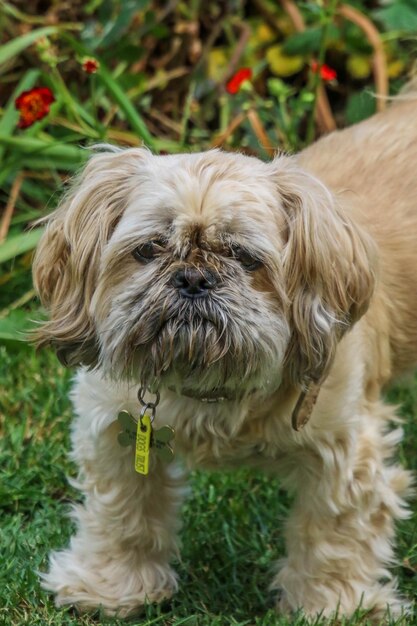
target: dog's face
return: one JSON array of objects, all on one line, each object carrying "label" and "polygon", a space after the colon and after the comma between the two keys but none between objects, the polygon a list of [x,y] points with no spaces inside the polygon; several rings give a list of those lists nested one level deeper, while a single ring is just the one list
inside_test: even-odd
[{"label": "dog's face", "polygon": [[321,378],[330,365],[339,337],[366,311],[373,285],[370,245],[345,215],[342,219],[329,192],[318,181],[298,168],[292,159],[281,157],[268,164],[253,158],[214,151],[195,155],[155,156],[143,149],[101,153],[93,157],[64,201],[51,218],[36,255],[34,269],[35,283],[52,319],[40,331],[40,344],[53,344],[62,358],[69,363],[83,362],[103,369],[106,374],[148,385],[160,385],[197,398],[239,398],[255,390],[269,392],[278,387],[283,379],[301,385]]}]

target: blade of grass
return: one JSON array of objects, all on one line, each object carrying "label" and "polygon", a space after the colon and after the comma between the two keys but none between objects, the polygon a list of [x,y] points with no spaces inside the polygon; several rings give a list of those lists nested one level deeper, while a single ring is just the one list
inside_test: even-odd
[{"label": "blade of grass", "polygon": [[20,172],[14,180],[6,206],[4,212],[0,221],[0,244],[4,242],[9,231],[11,221],[16,205],[16,201],[20,191],[24,178],[23,172]]},{"label": "blade of grass", "polygon": [[182,118],[181,123],[181,127],[180,144],[185,146],[187,136],[188,126],[191,115],[191,106],[195,91],[195,83],[193,80],[190,84],[187,95]]},{"label": "blade of grass", "polygon": [[53,142],[47,142],[34,138],[25,136],[23,137],[9,137],[5,135],[0,135],[0,144],[5,144],[18,150],[24,154],[36,154],[37,157],[41,156],[56,157],[62,159],[74,160],[80,163],[87,157],[87,151],[77,146]]},{"label": "blade of grass", "polygon": [[22,309],[20,308],[36,297],[36,292],[34,288],[32,288],[25,293],[13,302],[7,307],[0,311],[0,320],[8,318],[13,312]]},{"label": "blade of grass", "polygon": [[101,64],[96,76],[101,80],[120,108],[124,113],[130,125],[144,141],[148,147],[153,148],[155,147],[155,141],[149,132],[144,121],[138,113],[132,103],[108,70]]},{"label": "blade of grass", "polygon": [[32,249],[36,246],[43,232],[43,228],[38,228],[10,237],[0,246],[0,263],[11,260],[15,257]]},{"label": "blade of grass", "polygon": [[[95,75],[101,82],[123,112],[128,122],[132,128],[149,148],[155,149],[155,140],[150,133],[145,123],[124,90],[120,86],[101,60],[97,59],[100,65],[98,70]],[[63,33],[63,37],[73,48],[77,54],[84,56],[93,56],[96,58],[98,57],[89,50],[68,33]]]},{"label": "blade of grass", "polygon": [[[15,18],[20,22],[27,24],[39,24],[41,25],[45,23],[45,16],[41,14],[39,15],[32,15],[25,13],[7,2],[0,0],[0,8],[7,14]],[[84,25],[72,22],[62,22],[61,20],[60,25],[61,27],[70,28],[81,30]]]},{"label": "blade of grass", "polygon": [[50,26],[42,28],[36,29],[26,34],[16,38],[5,44],[0,49],[0,65],[4,63],[12,58],[34,43],[37,40],[42,37],[50,35],[59,32],[60,28],[55,26]]},{"label": "blade of grass", "polygon": [[59,158],[49,156],[41,158],[34,156],[29,156],[21,155],[19,159],[19,164],[24,168],[29,170],[42,171],[46,170],[68,172],[75,172],[79,170],[84,161],[80,160],[79,161],[64,159],[57,159]]},{"label": "blade of grass", "polygon": [[[6,165],[2,164],[3,169],[0,172],[0,188],[4,188],[3,187],[10,178],[10,184],[11,184],[18,172],[22,166],[20,158],[17,163],[11,163],[11,162]],[[1,146],[1,139],[0,144]],[[7,192],[8,194],[8,189]]]},{"label": "blade of grass", "polygon": [[89,137],[97,138],[101,136],[98,122],[94,117],[89,114],[77,99],[73,97],[64,80],[58,70],[55,67],[52,72],[55,88],[59,93],[62,101],[75,118],[82,129],[83,134]]}]

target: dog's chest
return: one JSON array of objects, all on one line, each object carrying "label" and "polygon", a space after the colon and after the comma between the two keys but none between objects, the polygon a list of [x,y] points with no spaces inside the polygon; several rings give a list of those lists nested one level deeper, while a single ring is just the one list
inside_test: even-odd
[{"label": "dog's chest", "polygon": [[274,437],[270,437],[271,424],[269,419],[247,419],[238,429],[232,429],[226,422],[211,420],[204,421],[193,419],[184,419],[181,424],[177,419],[173,425],[175,429],[175,454],[184,459],[188,467],[203,467],[209,469],[223,468],[227,467],[232,468],[244,465],[260,467],[270,464],[272,460],[278,460],[283,452]]}]

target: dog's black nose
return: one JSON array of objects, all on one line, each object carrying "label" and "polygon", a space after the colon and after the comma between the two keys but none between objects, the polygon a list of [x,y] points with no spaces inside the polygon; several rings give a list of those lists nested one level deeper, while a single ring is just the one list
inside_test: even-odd
[{"label": "dog's black nose", "polygon": [[206,269],[191,267],[189,268],[184,268],[176,271],[171,280],[171,284],[178,289],[182,296],[194,299],[207,296],[210,290],[216,286],[217,281],[213,273]]}]

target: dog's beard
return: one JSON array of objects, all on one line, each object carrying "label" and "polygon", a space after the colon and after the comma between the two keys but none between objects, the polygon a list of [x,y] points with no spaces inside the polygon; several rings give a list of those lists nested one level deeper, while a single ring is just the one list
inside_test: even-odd
[{"label": "dog's beard", "polygon": [[266,295],[251,289],[245,297],[237,289],[223,287],[206,297],[193,300],[180,297],[175,290],[166,285],[154,283],[138,296],[126,291],[116,297],[99,329],[100,345],[100,367],[113,378],[134,381],[150,387],[168,387],[191,397],[213,399],[220,397],[236,399],[257,390],[270,389],[279,386],[283,359],[289,336],[288,327],[283,315]]}]

